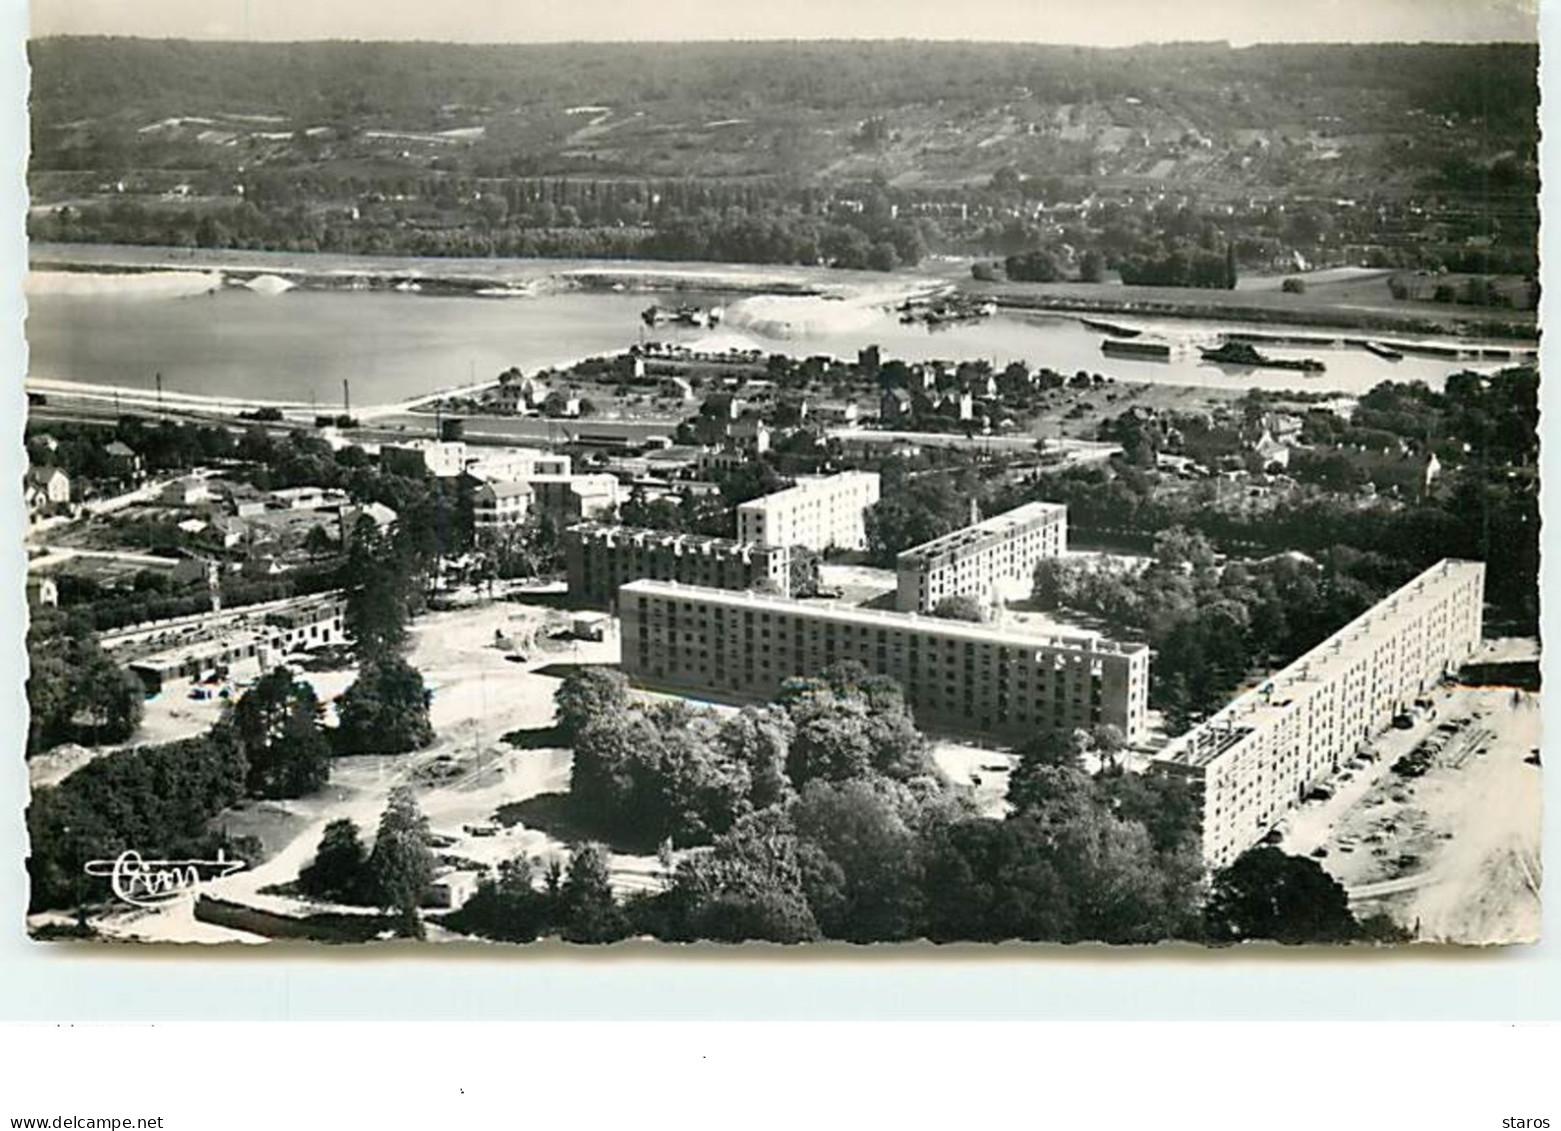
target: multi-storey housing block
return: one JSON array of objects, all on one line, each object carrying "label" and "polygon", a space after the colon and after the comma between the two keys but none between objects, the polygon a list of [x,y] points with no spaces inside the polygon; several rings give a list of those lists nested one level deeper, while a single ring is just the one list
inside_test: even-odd
[{"label": "multi-storey housing block", "polygon": [[782,594],[790,593],[790,547],[753,544],[726,539],[594,523],[580,523],[565,530],[563,540],[570,596],[593,604],[611,605],[621,585],[641,579],[665,580],[729,590],[765,589]]},{"label": "multi-storey housing block", "polygon": [[852,660],[900,682],[922,726],[1018,741],[1042,731],[1116,725],[1132,743],[1145,737],[1150,653],[1146,646],[1086,638],[1040,637],[993,626],[655,581],[635,581],[619,589],[624,672],[646,684],[739,698],[771,698],[788,678],[816,673],[834,662]]},{"label": "multi-storey housing block", "polygon": [[903,611],[930,612],[946,597],[963,594],[990,601],[1006,584],[1028,585],[1038,561],[1064,553],[1067,543],[1067,509],[1063,504],[1031,502],[899,553],[896,561],[897,579],[896,607]]},{"label": "multi-storey housing block", "polygon": [[738,540],[775,546],[802,545],[821,552],[832,547],[858,550],[866,548],[864,511],[879,500],[880,478],[875,472],[850,471],[830,476],[799,480],[793,487],[741,504],[738,509]]},{"label": "multi-storey housing block", "polygon": [[1186,777],[1201,787],[1203,855],[1209,866],[1224,867],[1274,828],[1286,811],[1299,802],[1446,675],[1465,663],[1480,646],[1483,622],[1484,563],[1452,560],[1438,563],[1252,691],[1242,695],[1198,727],[1174,740],[1156,755],[1153,768]]}]

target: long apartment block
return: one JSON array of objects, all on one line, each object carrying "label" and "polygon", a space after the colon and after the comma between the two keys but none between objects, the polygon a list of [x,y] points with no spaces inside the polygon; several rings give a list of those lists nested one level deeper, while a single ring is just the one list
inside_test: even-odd
[{"label": "long apartment block", "polygon": [[855,550],[866,549],[864,511],[880,499],[880,477],[876,472],[851,471],[829,476],[800,480],[790,488],[741,504],[738,508],[738,540],[774,546],[802,545],[821,552],[833,547]]},{"label": "long apartment block", "polygon": [[611,605],[620,586],[641,579],[664,580],[719,589],[742,590],[765,587],[782,594],[790,593],[790,547],[746,543],[732,540],[598,523],[579,523],[564,530],[563,541],[570,595],[592,604]]},{"label": "long apartment block", "polygon": [[897,582],[896,607],[902,611],[930,612],[947,596],[966,595],[988,600],[1006,583],[1029,583],[1038,561],[1063,554],[1067,545],[1067,508],[1061,504],[1034,501],[901,552],[896,558]]},{"label": "long apartment block", "polygon": [[1148,647],[1089,638],[1039,637],[994,627],[896,612],[808,602],[657,581],[635,581],[619,589],[624,672],[645,684],[740,699],[773,697],[787,678],[816,673],[836,661],[854,660],[901,683],[921,725],[935,729],[1018,741],[1044,730],[1114,724],[1133,742],[1145,733],[1150,654]]},{"label": "long apartment block", "polygon": [[1476,653],[1482,637],[1485,564],[1451,559],[1440,562],[1258,687],[1238,698],[1198,727],[1176,739],[1155,756],[1158,769],[1185,776],[1202,786],[1204,861],[1212,867],[1225,867],[1274,827],[1282,816],[1432,687]]}]

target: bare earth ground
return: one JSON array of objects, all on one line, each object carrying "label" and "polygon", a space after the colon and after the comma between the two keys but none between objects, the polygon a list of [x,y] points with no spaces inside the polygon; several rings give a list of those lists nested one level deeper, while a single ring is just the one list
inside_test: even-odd
[{"label": "bare earth ground", "polygon": [[[1347,887],[1357,914],[1385,913],[1424,941],[1475,944],[1534,942],[1539,938],[1541,768],[1527,760],[1540,746],[1539,698],[1510,688],[1455,688],[1436,694],[1436,714],[1407,731],[1390,731],[1374,744],[1379,760],[1356,771],[1329,802],[1306,804],[1289,819],[1280,848],[1300,855],[1325,849],[1322,865]],[[1425,776],[1409,780],[1390,772],[1392,763],[1443,724],[1462,718],[1470,721],[1452,736]]]},{"label": "bare earth ground", "polygon": [[[547,624],[562,625],[562,615],[540,606],[502,603],[472,609],[426,615],[414,624],[411,659],[434,690],[431,714],[438,740],[429,750],[398,757],[365,756],[336,760],[330,785],[317,796],[284,802],[250,803],[221,818],[230,832],[259,836],[269,855],[253,867],[204,886],[209,895],[283,913],[324,910],[353,911],[282,895],[262,894],[260,889],[291,882],[313,857],[326,823],[343,818],[355,820],[369,842],[392,787],[410,784],[434,832],[453,840],[440,854],[489,865],[520,854],[547,858],[567,853],[564,839],[520,822],[504,828],[495,818],[500,807],[568,790],[570,751],[543,744],[553,721],[553,692],[560,678],[538,670],[564,664],[616,664],[620,653],[616,637],[605,642],[546,642]],[[242,935],[194,922],[186,902],[147,912],[115,912],[95,924],[104,934],[158,941],[213,941]],[[611,855],[614,884],[622,892],[650,887],[663,870],[655,856]],[[511,663],[494,643],[496,631],[518,640],[531,628],[544,628],[525,663]],[[308,673],[332,696],[350,681],[351,673]],[[517,747],[502,740],[510,732],[530,732],[532,739]]]}]

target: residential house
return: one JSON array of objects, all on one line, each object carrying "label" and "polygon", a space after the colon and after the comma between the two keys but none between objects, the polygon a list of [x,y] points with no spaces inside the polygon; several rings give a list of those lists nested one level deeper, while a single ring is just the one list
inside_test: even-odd
[{"label": "residential house", "polygon": [[[829,426],[854,426],[859,420],[859,410],[857,404],[852,401],[842,403],[825,403],[811,406],[810,414],[816,425]],[[907,407],[909,402],[907,393]]]},{"label": "residential house", "polygon": [[668,376],[660,379],[659,390],[663,395],[674,397],[688,403],[696,398],[690,382],[681,376]]},{"label": "residential house", "polygon": [[756,412],[749,412],[730,424],[728,434],[732,441],[747,452],[757,455],[767,452],[771,446],[771,429]]},{"label": "residential house", "polygon": [[26,580],[26,599],[29,608],[57,607],[59,602],[58,585],[53,577],[41,574],[29,574]]},{"label": "residential house", "polygon": [[468,459],[466,444],[462,441],[416,440],[395,444],[382,444],[380,451],[380,466],[387,472],[414,477],[428,475],[440,478],[451,478],[462,474]]},{"label": "residential house", "polygon": [[895,426],[907,423],[914,417],[914,403],[911,394],[903,389],[889,389],[884,392],[880,401],[880,419],[885,425]]},{"label": "residential house", "polygon": [[562,476],[540,476],[530,480],[531,502],[539,514],[545,515],[560,523],[577,522],[583,519],[612,517],[622,499],[621,488],[616,478],[608,474],[585,474]]},{"label": "residential house", "polygon": [[214,498],[211,486],[207,480],[191,476],[176,480],[164,486],[159,495],[159,501],[165,504],[175,506],[194,506],[209,502]]},{"label": "residential house", "polygon": [[271,499],[282,509],[293,510],[316,510],[339,507],[347,501],[348,495],[342,491],[314,486],[303,486],[293,488],[277,489],[270,492]]},{"label": "residential house", "polygon": [[61,468],[49,466],[39,466],[30,469],[27,478],[27,498],[29,511],[36,514],[70,503],[71,498],[71,482],[69,477]]},{"label": "residential house", "polygon": [[360,518],[369,517],[381,531],[387,530],[396,522],[398,515],[394,509],[376,502],[371,502],[365,504],[342,507],[340,514],[341,536],[344,543],[349,534],[356,526]]},{"label": "residential house", "polygon": [[104,448],[108,473],[114,479],[128,482],[137,481],[143,476],[144,464],[141,456],[122,441],[114,440]]},{"label": "residential house", "polygon": [[533,496],[532,486],[523,480],[511,482],[485,483],[476,490],[473,497],[474,528],[478,534],[489,534],[513,528],[524,524],[530,512]]},{"label": "residential house", "polygon": [[1261,468],[1265,470],[1275,467],[1288,468],[1291,450],[1289,446],[1279,441],[1266,429],[1262,435],[1252,446],[1252,451],[1259,461]]}]

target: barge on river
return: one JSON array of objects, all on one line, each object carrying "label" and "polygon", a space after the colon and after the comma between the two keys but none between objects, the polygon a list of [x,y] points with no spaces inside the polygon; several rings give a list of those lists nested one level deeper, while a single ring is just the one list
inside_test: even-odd
[{"label": "barge on river", "polygon": [[1263,354],[1247,342],[1228,340],[1217,348],[1199,347],[1202,359],[1220,364],[1250,368],[1265,368],[1297,371],[1308,374],[1320,374],[1326,369],[1322,362],[1312,358],[1296,359],[1273,358]]},{"label": "barge on river", "polygon": [[1170,344],[1105,338],[1099,346],[1106,355],[1142,359],[1169,361],[1171,353]]}]

